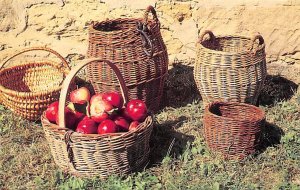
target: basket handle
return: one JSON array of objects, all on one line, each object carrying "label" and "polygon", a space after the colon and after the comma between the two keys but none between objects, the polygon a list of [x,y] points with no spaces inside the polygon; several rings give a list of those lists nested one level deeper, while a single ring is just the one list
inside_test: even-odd
[{"label": "basket handle", "polygon": [[212,31],[208,30],[205,30],[200,36],[198,42],[201,43],[203,42],[203,39],[206,34],[208,34],[210,38],[210,41],[213,42],[215,41],[215,36]]},{"label": "basket handle", "polygon": [[156,23],[159,23],[159,20],[157,16],[156,11],[152,5],[149,5],[146,9],[145,13],[144,14],[143,24],[146,25],[147,25],[148,21],[149,12],[151,11],[152,15],[153,15],[153,19],[154,19]]},{"label": "basket handle", "polygon": [[111,62],[107,60],[103,60],[98,58],[94,59],[90,59],[84,61],[86,62],[78,65],[72,69],[63,82],[60,96],[59,101],[59,126],[63,128],[67,128],[65,126],[65,117],[64,115],[68,89],[71,82],[74,78],[77,73],[85,66],[92,63],[96,62],[101,64],[106,63],[113,70],[116,75],[118,79],[119,84],[121,88],[121,90],[122,96],[124,100],[125,105],[128,101],[128,91],[124,80],[117,66],[115,65]]},{"label": "basket handle", "polygon": [[255,41],[258,40],[259,40],[259,45],[263,46],[264,48],[265,44],[263,37],[259,34],[255,35],[252,39],[252,41],[250,51],[253,50]]},{"label": "basket handle", "polygon": [[9,58],[0,65],[0,70],[3,69],[6,64],[12,59],[21,54],[31,51],[41,50],[44,51],[49,52],[55,55],[61,60],[63,64],[62,65],[67,68],[70,69],[70,68],[66,60],[57,52],[52,49],[44,47],[32,47],[34,48],[29,48],[22,50],[19,52],[18,52]]}]

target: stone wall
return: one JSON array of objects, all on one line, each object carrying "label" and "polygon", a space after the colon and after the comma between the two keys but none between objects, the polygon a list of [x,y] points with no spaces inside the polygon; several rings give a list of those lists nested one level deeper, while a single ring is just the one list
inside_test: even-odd
[{"label": "stone wall", "polygon": [[50,47],[56,50],[66,57],[74,55],[80,55],[81,59],[86,54],[88,42],[87,40],[88,26],[91,21],[98,21],[122,17],[141,17],[146,7],[150,4],[155,6],[161,23],[161,31],[165,42],[167,46],[171,64],[175,59],[184,60],[189,60],[195,58],[195,44],[200,33],[207,29],[211,30],[217,35],[241,35],[250,37],[259,32],[264,38],[266,43],[266,49],[268,61],[281,60],[292,63],[299,63],[300,59],[300,0],[242,0],[232,1],[210,0],[189,1],[189,0],[174,1],[162,0],[141,0],[137,1],[123,0],[31,0],[1,0],[0,5],[0,62],[17,50],[25,47],[42,46]]}]

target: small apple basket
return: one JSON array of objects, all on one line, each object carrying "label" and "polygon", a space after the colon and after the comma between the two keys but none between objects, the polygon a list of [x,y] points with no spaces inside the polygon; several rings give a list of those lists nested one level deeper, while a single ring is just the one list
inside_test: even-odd
[{"label": "small apple basket", "polygon": [[126,132],[99,134],[84,134],[76,132],[66,127],[67,121],[65,117],[65,111],[70,83],[74,80],[75,75],[84,67],[90,64],[107,64],[114,72],[121,87],[121,91],[125,106],[128,101],[128,92],[125,83],[121,74],[117,67],[112,63],[108,61],[99,59],[91,59],[73,68],[70,73],[66,78],[63,84],[59,101],[58,124],[51,123],[47,118],[45,111],[41,117],[42,125],[54,159],[55,163],[63,170],[77,176],[89,177],[92,176],[100,176],[100,178],[106,178],[112,175],[124,176],[144,168],[148,162],[150,149],[149,144],[150,137],[153,127],[153,118],[152,114],[148,114],[143,122],[141,122],[135,130],[130,130]]}]

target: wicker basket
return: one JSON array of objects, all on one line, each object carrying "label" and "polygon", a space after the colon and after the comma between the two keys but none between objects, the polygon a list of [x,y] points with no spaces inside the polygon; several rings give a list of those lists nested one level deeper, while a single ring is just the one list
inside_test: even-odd
[{"label": "wicker basket", "polygon": [[260,137],[262,128],[265,124],[265,115],[263,111],[259,108],[252,105],[247,104],[243,103],[223,102],[213,102],[206,106],[204,114],[204,134],[207,145],[212,150],[221,152],[225,158],[232,159],[236,158],[241,159],[250,154],[254,153],[258,147],[260,142]]},{"label": "wicker basket", "polygon": [[95,134],[83,134],[75,132],[65,128],[64,108],[65,108],[68,89],[71,82],[80,69],[89,64],[107,64],[115,73],[120,83],[122,95],[126,103],[128,100],[127,90],[123,79],[118,69],[115,65],[108,61],[97,59],[93,59],[79,65],[73,69],[64,81],[59,102],[59,125],[53,124],[46,119],[44,113],[42,116],[42,125],[55,162],[61,169],[78,176],[100,176],[101,178],[105,178],[113,174],[116,175],[124,175],[143,169],[147,163],[150,149],[149,144],[150,137],[153,127],[153,120],[152,116],[148,116],[144,122],[140,124],[139,128],[135,131],[131,131],[127,132],[101,135]]},{"label": "wicker basket", "polygon": [[[129,99],[140,99],[144,101],[150,110],[154,111],[158,111],[163,91],[164,81],[166,77],[168,69],[168,54],[160,32],[160,24],[153,6],[149,6],[146,11],[143,18],[121,18],[99,22],[94,22],[89,28],[89,45],[87,54],[89,58],[99,58],[109,60],[116,64],[125,80],[129,94]],[[96,91],[102,91],[102,89],[119,90],[118,80],[107,65],[89,65],[87,71],[89,75],[88,76]],[[148,20],[148,15],[151,10],[154,19]]]},{"label": "wicker basket", "polygon": [[[62,56],[53,50],[43,47],[36,47],[38,48],[33,48],[22,50],[6,60],[0,67],[0,102],[18,115],[26,119],[33,121],[39,120],[42,113],[47,107],[51,103],[58,100],[62,82],[70,70],[67,62]],[[10,61],[17,56],[30,51],[45,51],[55,55],[61,60],[61,63],[57,63],[49,60],[28,62],[5,68],[4,67]]]},{"label": "wicker basket", "polygon": [[[197,43],[197,59],[195,63],[194,74],[195,81],[202,97],[205,105],[211,101],[218,100],[256,104],[260,92],[263,86],[267,73],[265,55],[265,45],[264,40],[261,35],[256,35],[252,40],[249,38],[238,36],[233,36],[215,37],[211,31],[206,31],[200,36],[199,43]],[[205,34],[209,34],[209,39],[204,40]],[[255,42],[258,38],[259,43]]]}]

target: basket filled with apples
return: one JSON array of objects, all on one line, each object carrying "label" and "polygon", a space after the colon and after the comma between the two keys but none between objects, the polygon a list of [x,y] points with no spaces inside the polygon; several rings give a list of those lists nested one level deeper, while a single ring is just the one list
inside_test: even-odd
[{"label": "basket filled with apples", "polygon": [[[136,171],[143,169],[147,163],[150,149],[149,144],[150,137],[153,127],[153,116],[147,111],[147,107],[143,101],[135,99],[129,101],[127,88],[120,72],[114,64],[108,61],[99,59],[88,60],[72,69],[70,73],[66,78],[63,84],[59,101],[51,104],[41,117],[42,125],[55,162],[61,169],[74,175],[81,176],[99,176],[102,178],[106,178],[111,175],[119,175],[123,176]],[[78,72],[86,66],[91,64],[106,64],[113,70],[121,86],[121,95],[117,92],[103,92],[94,94],[84,86],[70,92],[69,86]]]}]

